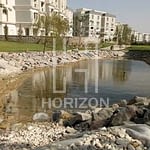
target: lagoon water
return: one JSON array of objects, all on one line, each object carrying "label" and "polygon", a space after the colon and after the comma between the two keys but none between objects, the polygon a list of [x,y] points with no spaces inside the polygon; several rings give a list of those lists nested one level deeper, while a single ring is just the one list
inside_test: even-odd
[{"label": "lagoon water", "polygon": [[[35,112],[48,111],[56,108],[48,108],[48,104],[44,103],[42,108],[42,102],[51,101],[55,102],[53,106],[60,104],[60,100],[68,102],[69,98],[75,102],[77,102],[76,107],[78,107],[84,99],[87,98],[84,105],[88,104],[88,102],[92,98],[96,100],[97,99],[109,100],[110,104],[115,103],[123,99],[130,99],[136,96],[150,96],[150,66],[143,61],[129,60],[87,60],[61,66],[55,68],[51,68],[35,73],[29,78],[16,90],[12,91],[7,99],[8,99],[11,106],[10,110],[9,106],[7,111],[16,115],[15,119],[19,120],[20,116],[24,118],[31,118]],[[62,92],[63,88],[67,88],[65,92]],[[68,104],[67,109],[72,109]],[[96,103],[93,99],[92,104]],[[56,91],[53,89],[56,88]]]}]

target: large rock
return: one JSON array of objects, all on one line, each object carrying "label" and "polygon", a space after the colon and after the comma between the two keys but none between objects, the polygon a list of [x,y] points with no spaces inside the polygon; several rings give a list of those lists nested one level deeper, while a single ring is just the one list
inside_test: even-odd
[{"label": "large rock", "polygon": [[110,120],[110,125],[113,126],[123,125],[125,121],[129,121],[133,119],[136,115],[136,113],[138,109],[136,106],[132,105],[130,106],[124,107],[119,109],[116,113],[113,114]]},{"label": "large rock", "polygon": [[41,113],[37,113],[33,115],[33,120],[36,121],[40,121],[38,122],[44,121],[48,121],[49,119],[49,115],[47,113],[39,112]]},{"label": "large rock", "polygon": [[52,121],[55,122],[60,122],[61,120],[61,122],[69,119],[73,117],[73,115],[72,114],[67,112],[63,110],[59,110],[61,111],[54,111],[52,114]]},{"label": "large rock", "polygon": [[141,107],[137,109],[139,110],[136,111],[136,115],[133,119],[132,121],[133,121],[138,124],[149,124],[150,122],[150,109],[149,109],[145,107]]},{"label": "large rock", "polygon": [[139,125],[136,124],[134,125],[127,125],[126,128],[126,132],[133,138],[140,140],[145,146],[150,147],[150,127],[144,124],[137,124]]},{"label": "large rock", "polygon": [[92,116],[93,114],[92,120],[93,120],[90,128],[93,129],[97,129],[101,127],[106,126],[108,125],[109,119],[113,114],[114,110],[113,108],[105,108],[101,109],[98,113],[93,113]]},{"label": "large rock", "polygon": [[144,97],[139,97],[137,96],[135,97],[128,102],[128,105],[134,105],[132,104],[137,105],[144,105],[148,106],[150,103],[150,98]]},{"label": "large rock", "polygon": [[91,119],[92,118],[91,114],[87,113],[85,113],[77,112],[77,115],[80,115],[82,120],[82,121],[86,121]]},{"label": "large rock", "polygon": [[121,100],[119,104],[120,107],[126,107],[128,103],[127,100],[123,99],[125,100]]},{"label": "large rock", "polygon": [[68,126],[73,127],[77,130],[87,130],[90,126],[92,119],[92,118],[91,114],[86,113],[82,113],[78,112],[74,114],[70,119],[64,120],[64,126]]},{"label": "large rock", "polygon": [[54,111],[52,114],[52,120],[50,121],[55,122],[59,122],[61,118],[61,112],[59,111]]}]

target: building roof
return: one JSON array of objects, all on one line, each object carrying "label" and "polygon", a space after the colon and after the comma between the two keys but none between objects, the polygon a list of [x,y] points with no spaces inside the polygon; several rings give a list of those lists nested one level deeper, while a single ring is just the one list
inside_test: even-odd
[{"label": "building roof", "polygon": [[84,8],[78,8],[80,9],[76,9],[75,12],[88,12],[92,14],[103,15],[110,17],[112,17],[116,18],[116,16],[112,14],[102,11],[92,9]]}]

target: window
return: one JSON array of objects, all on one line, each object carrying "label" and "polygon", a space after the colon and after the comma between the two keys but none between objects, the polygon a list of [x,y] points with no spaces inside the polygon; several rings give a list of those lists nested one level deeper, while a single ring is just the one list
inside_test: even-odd
[{"label": "window", "polygon": [[38,17],[38,13],[34,13],[34,19],[36,20]]},{"label": "window", "polygon": [[53,10],[55,9],[51,9],[51,12],[55,11]]},{"label": "window", "polygon": [[41,10],[44,11],[44,2],[41,2]]},{"label": "window", "polygon": [[25,35],[28,36],[29,36],[29,28],[25,28]]},{"label": "window", "polygon": [[7,9],[5,8],[4,7],[3,12],[6,16],[8,13]]},{"label": "window", "polygon": [[37,0],[34,0],[34,7],[37,7]]},{"label": "window", "polygon": [[97,17],[98,21],[100,18],[98,15]]},{"label": "window", "polygon": [[98,23],[97,21],[97,27],[101,26],[100,25],[99,21]]},{"label": "window", "polygon": [[106,23],[106,27],[108,28],[109,24],[110,23]]},{"label": "window", "polygon": [[41,7],[44,7],[44,2],[41,2]]},{"label": "window", "polygon": [[6,16],[6,20],[8,21],[8,11],[5,7],[3,10],[3,14],[7,15]]},{"label": "window", "polygon": [[92,19],[94,19],[94,15],[92,15]]},{"label": "window", "polygon": [[93,26],[94,25],[94,21],[90,21],[90,25]]}]

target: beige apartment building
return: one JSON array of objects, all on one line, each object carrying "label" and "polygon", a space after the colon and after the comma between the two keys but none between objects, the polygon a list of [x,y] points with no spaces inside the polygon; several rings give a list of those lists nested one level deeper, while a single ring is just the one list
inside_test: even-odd
[{"label": "beige apartment building", "polygon": [[81,9],[77,9],[74,13],[74,36],[80,36],[87,37],[100,38],[105,41],[109,41],[113,40],[114,35],[115,31],[116,20],[116,16],[110,14],[105,12],[90,9],[82,8]]},{"label": "beige apartment building", "polygon": [[101,32],[101,34],[102,39],[104,39],[104,41],[112,41],[113,40],[116,29],[116,16],[109,13],[103,13],[102,16]]},{"label": "beige apartment building", "polygon": [[[18,32],[20,28],[22,31],[22,35],[28,36],[32,36],[35,35],[36,31],[35,32],[34,24],[36,21],[39,15],[43,15],[46,13],[50,13],[48,14],[54,13],[52,12],[58,13],[64,18],[68,19],[70,27],[70,32],[69,30],[68,36],[72,36],[72,32],[73,20],[72,22],[73,17],[73,13],[67,6],[67,0],[0,0],[0,35],[4,35],[4,27],[7,23],[8,29],[8,35],[18,35]],[[44,35],[44,31],[42,28],[38,35]]]},{"label": "beige apartment building", "polygon": [[4,29],[6,25],[8,29],[8,33],[11,35],[16,35],[16,26],[15,11],[14,7],[15,5],[15,1],[13,0],[0,0],[0,35],[4,35]]}]

